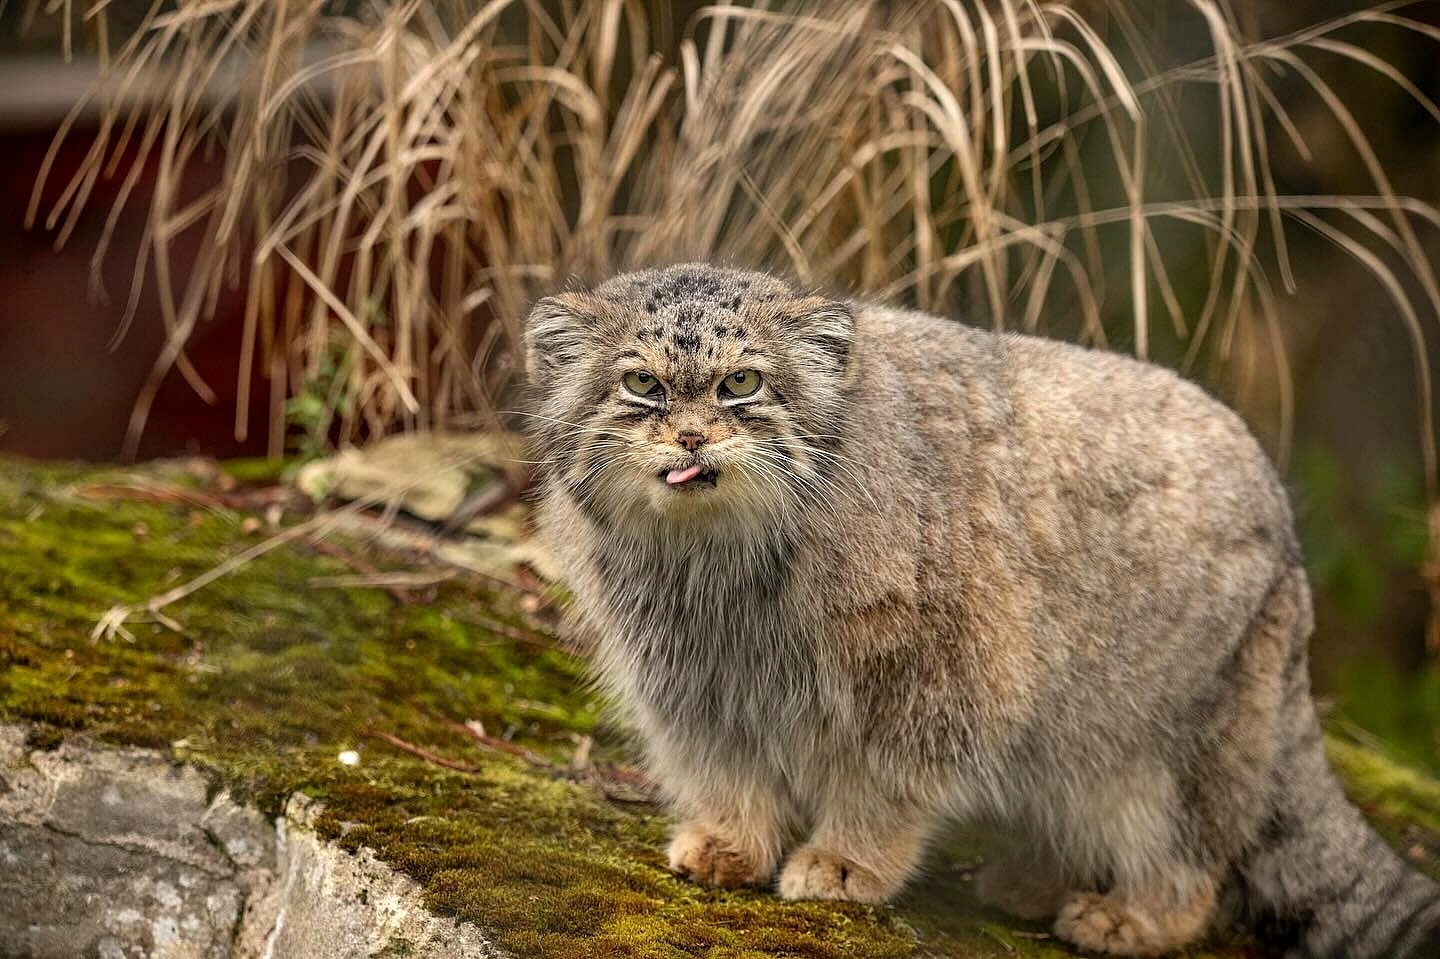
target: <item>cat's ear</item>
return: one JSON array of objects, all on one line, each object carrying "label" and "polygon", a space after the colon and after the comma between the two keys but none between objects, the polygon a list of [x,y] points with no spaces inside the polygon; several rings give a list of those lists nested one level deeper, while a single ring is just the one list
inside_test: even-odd
[{"label": "cat's ear", "polygon": [[594,321],[588,299],[580,294],[568,293],[544,298],[537,302],[525,322],[524,335],[526,372],[531,381],[540,386],[549,384],[557,373],[580,358],[589,340]]},{"label": "cat's ear", "polygon": [[801,342],[814,357],[823,362],[847,381],[854,366],[851,354],[855,336],[855,316],[849,304],[820,297],[811,297],[792,303],[792,313]]}]

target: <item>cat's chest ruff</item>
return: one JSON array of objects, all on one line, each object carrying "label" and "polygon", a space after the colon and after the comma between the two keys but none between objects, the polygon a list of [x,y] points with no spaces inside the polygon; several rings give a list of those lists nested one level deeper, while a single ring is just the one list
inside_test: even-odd
[{"label": "cat's chest ruff", "polygon": [[826,713],[812,633],[798,627],[787,605],[788,570],[783,565],[783,549],[766,556],[750,557],[750,563],[728,562],[725,553],[688,552],[657,563],[653,554],[628,563],[612,556],[597,564],[598,579],[615,655],[605,658],[625,672],[621,684],[666,726],[706,728],[741,742],[753,739],[778,721],[802,722]]},{"label": "cat's chest ruff", "polygon": [[636,547],[605,545],[590,556],[598,597],[620,629],[640,633],[667,632],[682,642],[706,636],[733,636],[784,629],[786,589],[791,572],[793,547],[784,542],[753,544],[747,549],[728,548],[725,544],[668,542],[663,540]]}]

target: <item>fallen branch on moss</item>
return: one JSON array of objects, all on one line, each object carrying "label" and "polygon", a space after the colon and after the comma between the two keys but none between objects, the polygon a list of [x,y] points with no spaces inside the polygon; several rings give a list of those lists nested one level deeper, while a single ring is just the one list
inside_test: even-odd
[{"label": "fallen branch on moss", "polygon": [[146,614],[178,631],[180,627],[174,621],[160,615],[161,609],[200,590],[281,546],[324,528],[336,514],[322,514],[296,526],[285,529],[208,570],[188,582],[139,604],[116,604],[102,615],[90,633],[90,641],[113,640],[117,635],[133,643],[134,638],[125,625],[132,618]]},{"label": "fallen branch on moss", "polygon": [[[477,722],[462,723],[442,718],[442,725],[488,750],[519,759],[536,769],[556,778],[592,786],[607,800],[623,803],[655,803],[660,797],[655,782],[641,771],[610,763],[595,763],[590,760],[591,739],[587,736],[580,738],[574,755],[567,765],[562,766],[527,748],[487,734]],[[465,773],[480,773],[482,767],[446,756],[381,730],[372,730],[369,735],[434,765]]]},{"label": "fallen branch on moss", "polygon": [[467,773],[478,773],[482,767],[452,759],[433,752],[394,735],[383,731],[371,731],[369,735],[388,743],[402,750],[418,757],[429,763],[449,769]]},{"label": "fallen branch on moss", "polygon": [[[99,618],[90,634],[91,641],[112,640],[118,636],[132,642],[134,637],[125,624],[136,617],[146,616],[180,632],[180,626],[174,620],[160,615],[160,610],[181,599],[188,597],[283,545],[305,536],[317,544],[350,521],[354,521],[366,510],[377,506],[386,507],[388,517],[392,518],[397,505],[408,491],[424,482],[426,472],[413,479],[356,499],[335,510],[319,513],[299,524],[282,530],[211,568],[188,582],[140,603],[114,605]],[[157,504],[185,500],[180,489],[168,489],[157,493],[146,484],[145,490],[133,489],[127,484],[89,484],[81,489],[98,490],[101,496],[113,495],[124,489],[127,498],[144,500],[147,495],[158,496]],[[482,454],[475,451],[439,457],[431,466],[436,469],[463,466],[482,458]],[[422,552],[435,552],[432,538],[420,546]],[[462,564],[451,563],[462,568],[470,568]]]}]

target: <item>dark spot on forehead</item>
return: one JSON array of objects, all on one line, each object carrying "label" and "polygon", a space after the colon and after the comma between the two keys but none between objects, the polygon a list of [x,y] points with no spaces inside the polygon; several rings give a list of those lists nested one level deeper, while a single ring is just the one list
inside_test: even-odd
[{"label": "dark spot on forehead", "polygon": [[639,312],[658,314],[686,304],[698,305],[709,311],[739,312],[744,303],[761,300],[770,301],[794,295],[794,291],[780,278],[697,263],[625,274],[615,277],[596,288],[596,295],[614,300]]},{"label": "dark spot on forehead", "polygon": [[743,301],[743,294],[735,291],[749,289],[749,280],[735,280],[732,276],[705,269],[666,271],[653,276],[634,288],[636,293],[645,297],[644,307],[648,314],[667,308],[679,308],[678,322],[686,322],[690,316],[701,314],[708,308],[737,311]]},{"label": "dark spot on forehead", "polygon": [[673,341],[676,347],[682,350],[691,351],[697,351],[702,343],[699,336],[691,332],[678,332],[673,336]]}]

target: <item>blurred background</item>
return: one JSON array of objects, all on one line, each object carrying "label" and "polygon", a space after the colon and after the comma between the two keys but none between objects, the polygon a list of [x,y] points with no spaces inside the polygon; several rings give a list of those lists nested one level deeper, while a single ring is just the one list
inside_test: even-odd
[{"label": "blurred background", "polygon": [[700,257],[784,271],[804,282],[938,311],[973,323],[1033,331],[1136,353],[1181,370],[1240,408],[1280,464],[1293,493],[1317,602],[1316,679],[1338,722],[1412,763],[1440,772],[1440,580],[1432,377],[1440,334],[1440,108],[1440,4],[1295,1],[1246,4],[1082,0],[1043,8],[1016,0],[934,3],[661,4],[631,0],[371,2],[8,0],[0,11],[0,453],[40,458],[112,462],[187,454],[305,458],[401,430],[499,427],[518,371],[515,332],[533,296],[630,266]]}]

